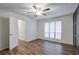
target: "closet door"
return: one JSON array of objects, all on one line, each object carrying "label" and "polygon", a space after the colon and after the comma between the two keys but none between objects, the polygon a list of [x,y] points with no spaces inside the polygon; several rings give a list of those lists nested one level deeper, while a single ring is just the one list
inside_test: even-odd
[{"label": "closet door", "polygon": [[76,14],[77,16],[76,11],[73,16],[73,44],[76,48],[76,22],[77,24],[76,19]]},{"label": "closet door", "polygon": [[77,54],[79,54],[79,5],[78,7],[75,13],[74,12],[74,16],[73,27],[74,25],[73,29],[74,37],[73,35],[74,39],[73,41],[77,51]]},{"label": "closet door", "polygon": [[78,52],[79,54],[79,7],[78,7],[77,11],[76,15],[77,13],[76,18],[76,43]]}]

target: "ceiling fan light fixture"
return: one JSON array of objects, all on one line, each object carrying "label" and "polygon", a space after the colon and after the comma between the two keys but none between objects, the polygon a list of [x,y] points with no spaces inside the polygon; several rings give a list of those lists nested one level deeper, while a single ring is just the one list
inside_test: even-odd
[{"label": "ceiling fan light fixture", "polygon": [[[50,8],[48,8],[44,9],[39,6],[35,5],[31,6],[33,7],[33,11],[34,12],[36,17],[39,15],[43,15],[46,16],[46,13],[45,12],[50,10]],[[32,13],[32,12],[28,12],[28,13]]]},{"label": "ceiling fan light fixture", "polygon": [[41,15],[42,13],[41,8],[39,6],[36,10],[36,15]]},{"label": "ceiling fan light fixture", "polygon": [[36,15],[41,15],[43,13],[41,12],[36,12]]}]

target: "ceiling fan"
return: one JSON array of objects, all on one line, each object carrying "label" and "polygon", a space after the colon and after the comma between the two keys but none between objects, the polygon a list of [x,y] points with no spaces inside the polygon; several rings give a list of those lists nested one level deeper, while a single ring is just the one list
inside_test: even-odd
[{"label": "ceiling fan", "polygon": [[47,14],[45,12],[50,10],[50,8],[42,9],[41,7],[37,7],[36,5],[31,6],[34,8],[35,12],[31,11],[33,12],[26,12],[29,13],[35,13],[35,17],[39,16],[37,15],[42,15],[46,16]]}]

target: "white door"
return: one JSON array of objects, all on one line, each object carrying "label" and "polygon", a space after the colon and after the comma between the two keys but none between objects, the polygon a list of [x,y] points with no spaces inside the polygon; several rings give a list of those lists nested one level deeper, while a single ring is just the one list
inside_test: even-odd
[{"label": "white door", "polygon": [[16,47],[17,45],[18,47],[18,40],[19,42],[18,35],[18,20],[16,18],[12,17],[10,17],[10,32],[9,45],[9,50],[10,50]]}]

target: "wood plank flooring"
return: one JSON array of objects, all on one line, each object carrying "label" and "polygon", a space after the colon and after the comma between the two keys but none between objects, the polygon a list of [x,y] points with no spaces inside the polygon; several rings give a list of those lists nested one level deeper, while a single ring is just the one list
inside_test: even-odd
[{"label": "wood plank flooring", "polygon": [[8,49],[1,51],[0,50],[0,55],[75,55],[75,48],[73,46],[66,44],[57,43],[43,40],[34,40],[36,41],[27,42],[29,43],[22,41],[20,41],[19,46],[14,49],[10,51]]}]

